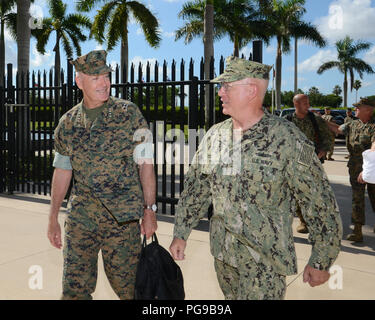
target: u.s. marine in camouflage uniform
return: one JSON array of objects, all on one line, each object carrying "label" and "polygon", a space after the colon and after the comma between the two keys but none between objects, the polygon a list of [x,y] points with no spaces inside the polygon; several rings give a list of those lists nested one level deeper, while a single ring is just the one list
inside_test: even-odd
[{"label": "u.s. marine in camouflage uniform", "polygon": [[356,107],[356,116],[358,119],[348,121],[339,127],[338,132],[346,135],[347,146],[349,153],[348,167],[349,171],[350,181],[352,188],[352,222],[354,225],[353,233],[349,234],[347,238],[348,240],[356,242],[363,242],[362,226],[365,224],[365,190],[367,184],[367,190],[373,211],[375,212],[375,184],[365,183],[362,178],[362,170],[363,160],[362,153],[366,150],[371,148],[371,144],[375,141],[375,118],[373,114],[375,106],[375,99],[362,98],[359,102],[353,105]]},{"label": "u.s. marine in camouflage uniform", "polygon": [[[334,147],[335,143],[336,134],[331,131],[330,132],[330,137],[331,141],[330,148],[327,153],[327,160],[331,161],[335,160],[332,157],[334,151]],[[323,119],[328,122],[332,122],[335,123],[333,116],[331,115],[331,111],[329,107],[326,107],[325,110],[325,114],[322,115],[322,119]]]},{"label": "u.s. marine in camouflage uniform", "polygon": [[49,217],[48,236],[52,244],[59,249],[62,245],[61,232],[57,219],[59,209],[73,174],[74,182],[69,203],[69,212],[65,221],[63,288],[62,299],[91,299],[96,286],[98,253],[101,249],[106,274],[113,289],[120,299],[133,299],[134,293],[135,276],[141,245],[139,221],[142,217],[141,232],[149,238],[157,228],[155,212],[143,206],[151,206],[155,201],[155,179],[152,162],[152,155],[146,155],[140,164],[140,157],[133,157],[139,143],[133,136],[138,129],[148,129],[147,124],[137,106],[130,102],[109,96],[110,88],[109,74],[111,70],[106,64],[106,51],[96,50],[73,61],[77,73],[76,78],[77,85],[83,92],[83,101],[62,116],[54,134],[55,155],[54,164],[55,168],[52,186],[51,208]]},{"label": "u.s. marine in camouflage uniform", "polygon": [[312,252],[304,273],[304,280],[314,287],[328,280],[328,270],[338,255],[342,229],[337,203],[326,176],[316,155],[313,145],[293,123],[263,112],[262,101],[267,88],[269,67],[255,62],[229,57],[224,74],[211,81],[221,83],[219,94],[223,103],[223,112],[232,118],[214,126],[207,132],[192,161],[177,208],[173,240],[169,249],[176,260],[183,259],[187,240],[191,231],[205,215],[212,201],[214,210],[210,223],[210,250],[215,259],[215,267],[220,286],[226,299],[283,299],[286,291],[285,276],[297,273],[297,267],[292,228],[294,201],[298,201],[310,230],[309,238],[312,243]]},{"label": "u.s. marine in camouflage uniform", "polygon": [[[292,114],[287,116],[288,120],[293,122],[306,136],[314,145],[319,159],[323,161],[327,153],[331,148],[332,141],[330,140],[331,134],[325,121],[319,116],[309,110],[310,107],[309,98],[306,94],[296,94],[293,99],[293,103],[296,111]],[[300,223],[297,227],[297,232],[304,233],[308,233],[308,229],[301,212],[301,208],[297,205],[296,210],[296,215],[300,218]]]}]

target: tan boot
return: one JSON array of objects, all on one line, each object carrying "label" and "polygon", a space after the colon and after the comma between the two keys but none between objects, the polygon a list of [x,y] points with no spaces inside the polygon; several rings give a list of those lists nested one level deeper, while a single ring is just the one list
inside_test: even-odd
[{"label": "tan boot", "polygon": [[347,236],[347,240],[355,242],[363,242],[362,227],[362,225],[360,224],[355,224],[354,227],[353,233],[352,233]]}]

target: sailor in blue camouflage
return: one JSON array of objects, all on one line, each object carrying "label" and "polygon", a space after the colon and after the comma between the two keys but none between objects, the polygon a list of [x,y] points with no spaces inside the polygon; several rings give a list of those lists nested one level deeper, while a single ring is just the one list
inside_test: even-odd
[{"label": "sailor in blue camouflage", "polygon": [[[184,183],[184,189],[179,201],[175,219],[174,236],[170,249],[175,259],[183,259],[186,242],[192,230],[205,215],[211,202],[213,203],[213,215],[210,221],[210,250],[215,259],[215,267],[220,286],[226,299],[284,299],[286,288],[285,276],[297,273],[297,265],[292,228],[295,201],[303,208],[302,212],[310,230],[309,239],[312,245],[312,251],[303,278],[313,286],[318,285],[327,280],[327,271],[335,260],[339,252],[342,230],[342,226],[336,199],[320,162],[316,155],[313,143],[292,123],[263,111],[259,121],[242,131],[234,127],[236,120],[234,116],[214,126],[207,132],[194,157]],[[228,61],[234,74],[237,66],[244,78],[254,79],[252,71],[242,73],[244,64],[248,64],[247,70],[252,70],[253,62],[231,57]],[[225,73],[213,82],[228,81],[230,90],[236,87],[240,96],[254,87],[242,85],[238,78],[231,83],[232,77]],[[308,274],[316,273],[320,275],[323,271],[326,278],[321,282],[312,281]],[[257,74],[266,74],[269,70],[269,66],[264,66],[261,73],[257,64]],[[260,112],[262,100],[250,112]],[[222,99],[225,91],[218,91]]]},{"label": "sailor in blue camouflage", "polygon": [[133,138],[138,130],[148,130],[148,125],[137,106],[131,102],[109,96],[110,88],[109,74],[111,70],[105,63],[106,54],[105,50],[95,50],[73,61],[77,71],[76,80],[78,86],[83,92],[83,100],[62,116],[54,133],[54,142],[55,154],[48,236],[52,244],[57,248],[61,248],[61,232],[57,219],[58,211],[72,176],[74,181],[68,206],[68,213],[65,221],[64,262],[62,299],[91,299],[96,286],[98,254],[101,250],[106,275],[114,291],[120,299],[134,299],[135,276],[141,248],[141,232],[149,237],[157,228],[155,212],[144,207],[155,203],[155,178],[151,159],[134,156],[136,149],[140,142]]}]

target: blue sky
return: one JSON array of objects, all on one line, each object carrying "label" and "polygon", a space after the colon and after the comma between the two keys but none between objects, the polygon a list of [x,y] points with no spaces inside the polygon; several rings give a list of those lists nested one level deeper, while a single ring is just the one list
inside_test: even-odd
[{"label": "blue sky", "polygon": [[[319,48],[305,42],[300,42],[298,47],[299,51],[298,63],[299,79],[298,87],[305,91],[314,85],[324,94],[331,93],[334,85],[343,85],[343,75],[334,69],[327,71],[320,76],[315,72],[321,64],[330,60],[336,60],[337,56],[334,43],[348,35],[357,40],[367,41],[373,44],[369,50],[358,55],[375,69],[375,0],[307,0],[305,6],[307,11],[303,17],[304,20],[313,23],[327,40],[329,44],[324,48]],[[179,64],[183,58],[188,63],[192,57],[196,64],[195,71],[197,76],[200,61],[203,54],[203,46],[202,39],[196,39],[186,46],[183,40],[174,41],[174,33],[185,22],[177,17],[178,13],[186,0],[142,0],[156,16],[160,22],[162,40],[159,48],[153,50],[146,42],[138,24],[132,23],[129,27],[129,59],[137,65],[140,61],[144,66],[149,60],[153,65],[153,61],[158,61],[160,66],[165,60],[170,68],[173,58]],[[48,44],[46,55],[42,56],[35,51],[35,40],[31,39],[30,62],[30,70],[44,69],[48,70],[54,65],[54,52],[52,51],[54,43],[54,35],[52,35]],[[294,43],[291,52],[283,55],[282,78],[282,90],[293,90],[294,84]],[[227,37],[214,43],[215,60],[231,55],[233,50],[233,45]],[[362,87],[358,92],[358,96],[375,95],[375,75],[369,75],[365,74],[362,80]],[[17,49],[15,42],[6,33],[6,63],[13,63],[16,68],[17,59],[16,55]],[[272,40],[268,47],[263,46],[263,63],[274,65],[276,56],[276,41]],[[36,17],[48,16],[48,11],[45,0],[36,0],[31,10],[31,14]],[[107,61],[113,65],[119,63],[120,51],[120,43],[114,50],[108,53]],[[105,45],[101,46],[93,40],[82,43],[82,52],[86,53],[91,50],[101,48],[105,49]],[[348,101],[350,105],[355,102],[356,97],[355,90],[348,93]],[[248,56],[252,49],[251,43],[240,51]],[[69,13],[75,11],[74,1],[67,1]],[[62,67],[66,68],[66,57],[62,51]],[[94,16],[95,10],[88,14]],[[356,79],[359,79],[359,75],[355,74]]]}]

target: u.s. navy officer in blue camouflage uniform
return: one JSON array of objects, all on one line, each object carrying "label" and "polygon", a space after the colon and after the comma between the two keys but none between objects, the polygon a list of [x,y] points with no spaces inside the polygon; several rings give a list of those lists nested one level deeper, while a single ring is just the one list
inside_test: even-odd
[{"label": "u.s. navy officer in blue camouflage uniform", "polygon": [[106,51],[97,49],[73,61],[76,71],[76,83],[83,92],[83,100],[61,117],[54,134],[55,154],[48,231],[48,238],[54,247],[62,248],[61,230],[58,220],[59,209],[69,186],[72,174],[75,180],[69,203],[69,212],[65,221],[64,262],[62,299],[91,299],[96,286],[98,253],[101,249],[106,275],[113,289],[120,299],[133,299],[136,269],[138,262],[141,245],[140,231],[149,238],[157,228],[155,197],[156,184],[153,167],[152,154],[142,158],[135,153],[138,142],[134,138],[134,133],[139,129],[147,129],[147,124],[137,106],[128,101],[110,97],[110,81],[109,74],[111,70],[106,64]]},{"label": "u.s. navy officer in blue camouflage uniform", "polygon": [[174,235],[170,250],[176,260],[184,259],[186,243],[191,231],[206,214],[209,206],[213,202],[214,213],[210,221],[210,246],[220,287],[226,299],[283,299],[286,291],[285,276],[297,273],[297,267],[292,228],[295,200],[299,204],[310,231],[309,238],[312,244],[312,252],[303,274],[303,280],[313,286],[321,285],[329,279],[329,269],[338,255],[342,233],[342,225],[335,197],[312,143],[293,123],[265,112],[261,107],[267,87],[270,67],[255,62],[229,57],[223,74],[211,82],[221,83],[219,94],[223,103],[223,112],[232,118],[215,125],[207,132],[194,157],[187,175],[176,213]]}]

